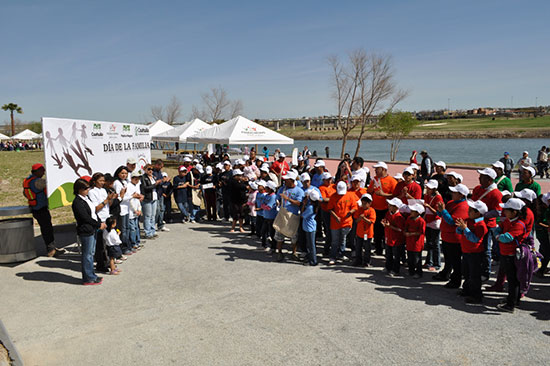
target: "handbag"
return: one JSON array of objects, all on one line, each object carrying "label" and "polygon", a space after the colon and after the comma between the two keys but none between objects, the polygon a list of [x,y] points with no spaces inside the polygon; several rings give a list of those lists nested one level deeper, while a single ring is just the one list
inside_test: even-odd
[{"label": "handbag", "polygon": [[284,207],[281,207],[273,223],[273,228],[280,233],[286,237],[290,238],[294,236],[297,231],[299,226],[300,220],[299,216],[294,214],[289,211]]}]

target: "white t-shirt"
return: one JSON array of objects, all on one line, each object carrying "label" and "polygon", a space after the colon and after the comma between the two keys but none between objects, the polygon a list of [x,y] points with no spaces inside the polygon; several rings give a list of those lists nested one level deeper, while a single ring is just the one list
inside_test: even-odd
[{"label": "white t-shirt", "polygon": [[365,171],[365,168],[361,168],[357,170],[352,172],[352,176],[356,175],[360,177],[361,178],[360,182],[360,186],[361,188],[365,188],[365,186],[367,178],[368,168]]},{"label": "white t-shirt", "polygon": [[114,246],[119,245],[122,243],[120,237],[117,232],[115,228],[110,231],[104,230],[103,233],[103,240],[105,245],[110,246]]},{"label": "white t-shirt", "polygon": [[140,195],[140,190],[139,183],[136,185],[132,184],[134,183],[129,183],[127,187],[127,192],[126,190],[125,199],[127,195],[129,199],[129,218],[132,219],[136,217],[135,212],[137,211],[141,211],[141,204],[138,198],[132,198],[132,197],[134,193],[139,193]]},{"label": "white t-shirt", "polygon": [[120,198],[120,194],[121,190],[127,186],[127,182],[126,181],[122,182],[121,181],[117,179],[114,183],[113,187],[115,191],[119,196],[120,206],[120,216],[124,216],[129,214],[129,201],[131,197],[127,191],[123,198]]},{"label": "white t-shirt", "polygon": [[[89,191],[88,196],[93,204],[97,207],[106,200],[108,195],[106,189],[102,188],[95,187]],[[100,211],[96,212],[97,215],[102,222],[106,222],[104,221],[110,216],[109,211],[109,204],[104,205]]]}]

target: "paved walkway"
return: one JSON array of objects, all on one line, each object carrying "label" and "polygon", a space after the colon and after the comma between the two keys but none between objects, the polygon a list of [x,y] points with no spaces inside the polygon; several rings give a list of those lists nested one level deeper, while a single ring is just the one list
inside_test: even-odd
[{"label": "paved walkway", "polygon": [[[479,365],[546,364],[550,358],[550,279],[535,283],[528,299],[515,314],[499,313],[494,307],[505,295],[494,293],[486,294],[486,306],[466,306],[454,290],[446,290],[427,275],[419,281],[408,278],[387,278],[381,271],[382,258],[374,257],[375,268],[359,269],[344,265],[305,267],[295,262],[277,263],[244,234],[229,234],[227,224],[172,224],[170,233],[162,233],[159,239],[147,243],[145,248],[120,266],[124,270],[120,276],[106,276],[102,286],[81,287],[79,257],[75,250],[59,259],[43,257],[15,266],[0,266],[2,293],[0,297],[0,316],[27,365],[408,365],[412,364]],[[74,233],[59,234],[57,239],[73,249]]]}]

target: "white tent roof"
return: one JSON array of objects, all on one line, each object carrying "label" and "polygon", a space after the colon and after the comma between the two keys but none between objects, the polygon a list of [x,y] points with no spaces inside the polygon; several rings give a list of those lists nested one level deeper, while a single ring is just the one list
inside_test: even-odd
[{"label": "white tent roof", "polygon": [[157,121],[148,125],[149,129],[149,133],[151,137],[153,137],[161,133],[174,129],[174,127],[161,120],[157,120]]},{"label": "white tent roof", "polygon": [[263,126],[260,125],[242,116],[238,116],[224,123],[214,126],[209,129],[188,138],[187,142],[207,143],[228,144],[293,144],[294,140]]},{"label": "white tent roof", "polygon": [[0,134],[0,140],[9,140],[10,138],[10,137],[1,133]]},{"label": "white tent roof", "polygon": [[41,134],[36,133],[28,129],[25,129],[25,130],[11,137],[11,139],[16,140],[31,140],[40,139],[42,138]]},{"label": "white tent roof", "polygon": [[188,137],[190,136],[211,128],[212,126],[201,120],[197,118],[192,121],[185,123],[170,130],[159,134],[154,136],[153,140],[158,141],[180,142],[183,143],[189,142]]}]

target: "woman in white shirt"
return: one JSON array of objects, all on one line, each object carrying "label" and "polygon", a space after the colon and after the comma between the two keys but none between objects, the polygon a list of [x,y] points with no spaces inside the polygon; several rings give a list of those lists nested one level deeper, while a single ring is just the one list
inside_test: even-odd
[{"label": "woman in white shirt", "polygon": [[121,234],[121,239],[122,243],[121,247],[123,254],[127,255],[132,253],[129,238],[129,200],[131,199],[131,195],[126,195],[127,187],[128,169],[124,166],[120,166],[114,173],[115,180],[113,187],[117,195],[120,202],[120,213],[117,219],[117,224]]}]

